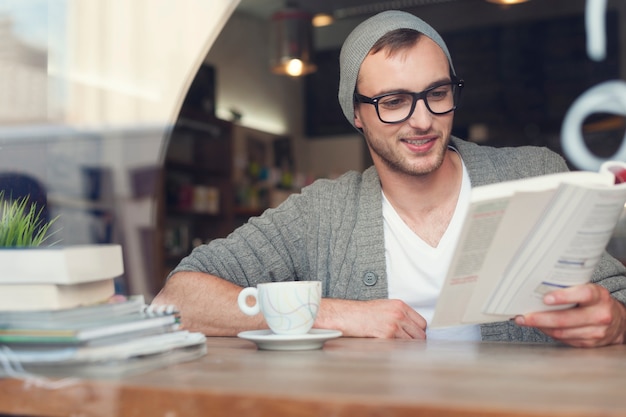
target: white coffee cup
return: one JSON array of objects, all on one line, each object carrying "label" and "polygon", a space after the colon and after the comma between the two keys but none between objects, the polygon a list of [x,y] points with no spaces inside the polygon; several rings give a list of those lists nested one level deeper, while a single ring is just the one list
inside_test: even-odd
[{"label": "white coffee cup", "polygon": [[[238,301],[239,308],[247,315],[255,315],[261,312],[266,322],[273,333],[283,335],[297,335],[306,334],[312,327],[317,315],[321,300],[321,281],[287,281],[285,282],[272,282],[259,284],[255,287],[244,288],[239,294]],[[247,301],[249,297],[254,299],[254,305],[248,305]]]}]

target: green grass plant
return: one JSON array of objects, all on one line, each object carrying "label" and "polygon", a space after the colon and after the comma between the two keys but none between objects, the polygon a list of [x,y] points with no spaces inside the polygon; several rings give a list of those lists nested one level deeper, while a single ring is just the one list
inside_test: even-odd
[{"label": "green grass plant", "polygon": [[51,226],[58,219],[56,218],[46,222],[42,217],[43,206],[39,209],[35,203],[29,203],[29,197],[27,196],[15,199],[9,199],[5,198],[3,189],[0,193],[0,247],[38,247],[48,240],[52,233],[49,234]]}]

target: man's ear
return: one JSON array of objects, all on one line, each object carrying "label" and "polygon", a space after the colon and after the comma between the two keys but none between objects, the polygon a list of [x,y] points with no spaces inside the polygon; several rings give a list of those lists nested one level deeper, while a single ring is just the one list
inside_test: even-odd
[{"label": "man's ear", "polygon": [[361,130],[363,129],[363,125],[361,121],[360,120],[360,114],[357,106],[355,106],[354,113],[354,123],[355,127]]}]

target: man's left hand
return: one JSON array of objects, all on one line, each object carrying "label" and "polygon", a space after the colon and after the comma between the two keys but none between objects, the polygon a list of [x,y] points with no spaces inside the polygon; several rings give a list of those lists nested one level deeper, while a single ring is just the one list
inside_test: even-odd
[{"label": "man's left hand", "polygon": [[518,325],[537,328],[554,339],[572,346],[581,347],[594,347],[624,343],[626,330],[626,307],[611,296],[607,289],[595,284],[587,284],[553,291],[545,295],[544,302],[548,305],[559,305],[576,304],[576,306],[568,309],[532,313],[516,317],[515,321]]}]

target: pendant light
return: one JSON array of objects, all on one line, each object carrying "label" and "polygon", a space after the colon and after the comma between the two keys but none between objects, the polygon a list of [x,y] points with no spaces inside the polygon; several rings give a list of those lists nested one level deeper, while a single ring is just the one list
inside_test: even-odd
[{"label": "pendant light", "polygon": [[273,73],[281,75],[287,75],[295,77],[305,75],[314,72],[317,68],[312,61],[313,50],[312,15],[288,3],[287,7],[273,14],[271,18],[271,41],[270,45],[271,51],[270,65]]},{"label": "pendant light", "polygon": [[485,0],[488,2],[503,5],[510,5],[524,3],[530,0]]}]

